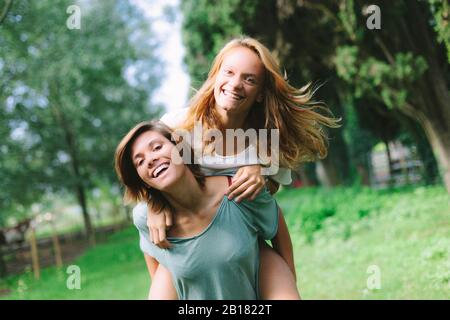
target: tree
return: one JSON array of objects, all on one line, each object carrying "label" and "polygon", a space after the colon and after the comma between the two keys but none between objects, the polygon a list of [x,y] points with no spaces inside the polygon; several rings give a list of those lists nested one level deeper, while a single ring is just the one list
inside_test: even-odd
[{"label": "tree", "polygon": [[[83,3],[79,7],[81,11],[81,29],[69,29],[66,24],[69,14],[65,13],[71,2],[66,0],[50,1],[31,1],[23,0],[14,2],[0,30],[0,68],[2,76],[0,80],[0,97],[4,102],[2,106],[2,145],[0,149],[2,169],[2,190],[11,190],[6,196],[25,205],[39,200],[40,195],[50,192],[66,192],[74,195],[81,208],[87,236],[93,241],[93,228],[89,213],[88,194],[99,180],[117,185],[113,165],[114,150],[119,140],[135,123],[157,116],[161,107],[149,104],[149,98],[158,84],[160,63],[154,55],[156,43],[152,42],[150,26],[138,10],[126,1]],[[0,204],[0,210],[9,210],[3,200]]]},{"label": "tree", "polygon": [[12,4],[12,0],[6,0],[4,4],[3,8],[0,9],[0,24],[4,21],[10,9]]},{"label": "tree", "polygon": [[[365,26],[365,17],[358,14],[365,11],[365,4],[361,1],[346,0],[341,2],[338,21],[343,25],[348,37],[348,44],[340,46],[336,53],[336,67],[340,77],[355,86],[357,96],[368,96],[377,99],[391,109],[397,109],[405,115],[418,122],[424,131],[439,163],[446,188],[450,192],[450,123],[449,65],[443,42],[448,41],[448,28],[441,27],[446,23],[435,19],[430,11],[430,6],[442,2],[432,1],[428,3],[416,1],[398,1],[394,3],[389,1],[375,1],[381,9],[383,22],[381,30],[368,30]],[[437,23],[437,29],[441,31],[438,36],[431,27],[430,21]],[[448,5],[441,5],[446,8],[448,17]],[[440,44],[438,38],[443,38]]]}]

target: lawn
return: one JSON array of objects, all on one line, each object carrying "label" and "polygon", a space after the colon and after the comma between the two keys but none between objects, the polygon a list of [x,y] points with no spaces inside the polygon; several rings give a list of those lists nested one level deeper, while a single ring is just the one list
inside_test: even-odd
[{"label": "lawn", "polygon": [[[358,191],[350,189],[318,190],[309,190],[305,192],[288,191],[280,195],[280,203],[285,205],[294,245],[299,288],[303,299],[450,299],[450,219],[449,198],[444,189],[433,187],[431,188],[411,188],[404,190],[376,191],[368,189]],[[379,277],[379,289],[368,286],[375,275],[374,269]],[[322,212],[323,221],[316,214]],[[306,227],[302,233],[302,226]]]},{"label": "lawn", "polygon": [[[286,189],[279,192],[277,198],[286,217],[294,244],[299,289],[304,299],[448,299],[450,295],[450,219],[449,198],[443,187],[409,187],[400,189],[378,190],[355,188],[337,188],[328,190],[319,188],[297,189]],[[107,242],[100,244],[89,250],[72,264],[79,266],[81,274],[81,288],[71,290],[67,288],[68,275],[65,269],[48,268],[42,271],[41,280],[35,282],[31,272],[7,278],[0,283],[0,290],[9,289],[11,293],[1,299],[145,299],[148,291],[149,280],[144,261],[138,247],[137,232],[133,226],[111,236]]]},{"label": "lawn", "polygon": [[80,289],[68,289],[67,283],[69,279],[69,285],[74,283],[70,277],[74,273],[67,273],[67,266],[60,270],[53,267],[41,270],[41,280],[35,281],[31,272],[18,276],[11,277],[1,283],[0,288],[8,288],[13,291],[10,295],[1,297],[3,299],[146,299],[150,282],[143,257],[138,245],[138,236],[135,228],[131,227],[109,237],[106,243],[99,244],[92,248],[71,264],[79,267],[81,278]]}]

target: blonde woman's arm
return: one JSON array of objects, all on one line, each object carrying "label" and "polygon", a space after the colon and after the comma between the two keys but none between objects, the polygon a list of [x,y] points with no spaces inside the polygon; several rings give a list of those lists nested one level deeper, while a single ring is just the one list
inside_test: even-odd
[{"label": "blonde woman's arm", "polygon": [[144,257],[151,280],[152,280],[159,265],[158,261],[156,259],[149,255],[145,253],[144,252]]},{"label": "blonde woman's arm", "polygon": [[151,285],[149,290],[148,299],[151,300],[177,300],[178,296],[175,288],[174,288],[170,271],[159,263],[156,259],[147,254],[144,254],[145,261],[146,263],[151,280]]},{"label": "blonde woman's arm", "polygon": [[274,249],[286,262],[293,274],[296,280],[296,273],[294,259],[293,251],[293,247],[289,232],[283,215],[280,209],[278,215],[278,230],[275,236],[271,241]]},{"label": "blonde woman's arm", "polygon": [[263,188],[265,184],[265,178],[261,174],[261,167],[258,163],[254,165],[251,165],[240,167],[232,179],[232,183],[227,191],[228,199],[232,199],[237,196],[236,202],[240,202],[244,199],[254,200],[255,198]]},{"label": "blonde woman's arm", "polygon": [[172,214],[169,209],[162,212],[155,213],[147,204],[147,225],[151,233],[151,241],[157,246],[163,249],[167,249],[170,248],[170,244],[166,237],[166,230],[172,226]]}]

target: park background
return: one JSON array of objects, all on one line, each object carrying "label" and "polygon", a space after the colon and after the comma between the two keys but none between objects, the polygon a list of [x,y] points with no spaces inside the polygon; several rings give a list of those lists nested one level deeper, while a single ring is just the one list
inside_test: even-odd
[{"label": "park background", "polygon": [[[448,299],[450,295],[450,216],[449,203],[450,181],[450,9],[447,1],[433,0],[366,1],[356,0],[187,0],[183,1],[139,0],[129,1],[1,0],[0,8],[0,299],[146,299],[150,281],[130,216],[131,208],[122,205],[122,191],[113,169],[114,150],[121,137],[137,122],[160,117],[164,112],[185,106],[187,96],[205,80],[213,57],[230,38],[243,34],[258,38],[273,51],[292,85],[300,87],[311,81],[320,87],[316,92],[316,99],[325,102],[342,121],[342,128],[329,130],[330,144],[328,158],[314,163],[305,163],[293,172],[294,184],[283,188],[275,195],[286,217],[292,238],[300,292],[304,299]],[[183,71],[177,70],[169,59],[174,53],[183,54]],[[167,47],[171,33],[179,33],[181,47]],[[378,29],[371,10],[372,3],[378,6],[381,20]],[[166,26],[166,33],[159,32],[161,24]],[[81,276],[79,283],[70,276]],[[148,11],[161,9],[158,15]],[[77,11],[81,22],[77,27]]]}]

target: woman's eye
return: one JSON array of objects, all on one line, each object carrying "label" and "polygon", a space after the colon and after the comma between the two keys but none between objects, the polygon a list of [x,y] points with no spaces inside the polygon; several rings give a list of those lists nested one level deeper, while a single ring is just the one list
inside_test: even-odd
[{"label": "woman's eye", "polygon": [[254,78],[250,78],[252,77],[246,79],[249,83],[256,84],[256,79]]},{"label": "woman's eye", "polygon": [[229,75],[233,74],[232,73],[232,71],[227,69],[225,69],[224,72],[224,74]]},{"label": "woman's eye", "polygon": [[140,165],[142,165],[143,161],[144,160],[139,160],[137,163],[138,168]]},{"label": "woman's eye", "polygon": [[156,145],[158,146],[155,146],[154,150],[160,150],[162,146],[160,145]]}]

